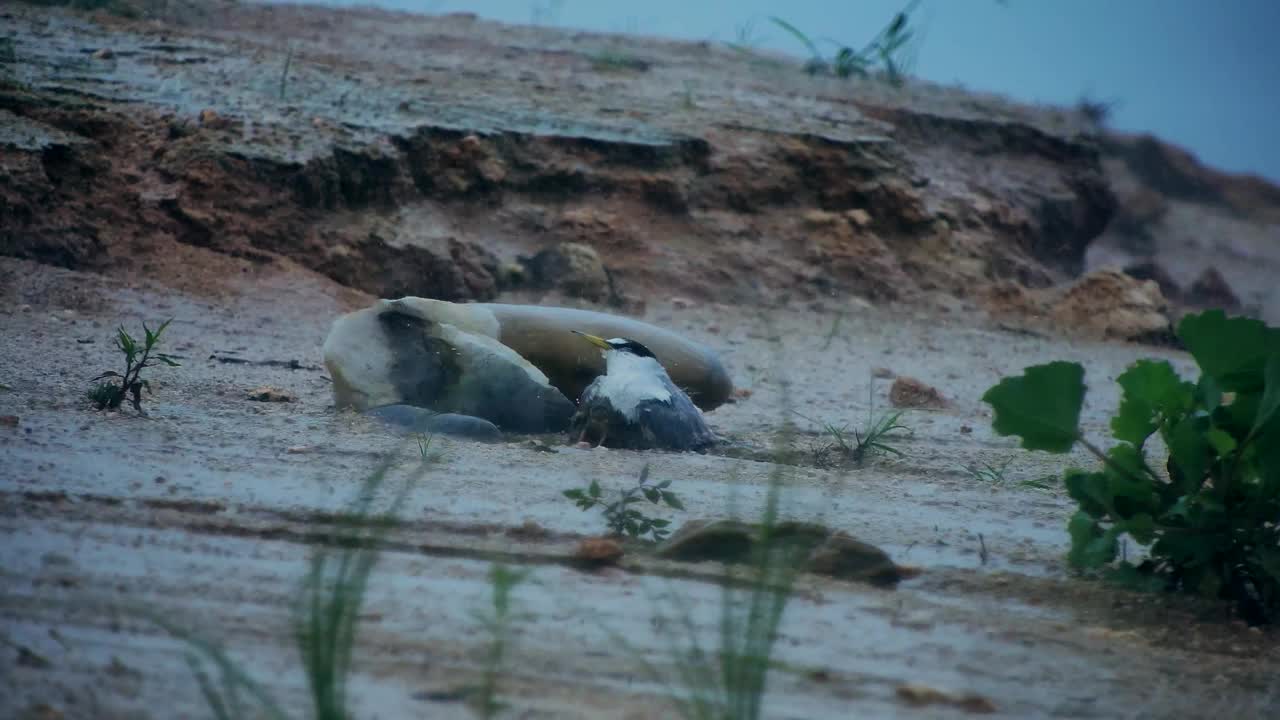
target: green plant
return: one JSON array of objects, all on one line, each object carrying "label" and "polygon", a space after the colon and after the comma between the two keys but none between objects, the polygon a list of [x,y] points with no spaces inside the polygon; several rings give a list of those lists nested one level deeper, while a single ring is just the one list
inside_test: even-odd
[{"label": "green plant", "polygon": [[650,68],[650,63],[640,58],[627,53],[621,49],[607,48],[594,53],[591,57],[592,68],[600,72],[647,72]]},{"label": "green plant", "polygon": [[282,70],[279,82],[278,96],[279,100],[284,101],[287,87],[288,75],[294,53],[294,48],[291,44],[287,50],[286,56],[282,66]]},{"label": "green plant", "polygon": [[474,615],[491,637],[486,655],[483,678],[475,698],[481,717],[492,718],[503,708],[503,704],[497,699],[498,679],[509,640],[511,620],[511,598],[514,588],[528,577],[529,569],[514,570],[500,563],[494,563],[491,567],[489,576],[491,591],[491,610],[485,614],[477,611]]},{"label": "green plant", "polygon": [[636,485],[619,493],[618,499],[610,503],[602,499],[602,489],[595,479],[586,488],[565,490],[562,494],[584,511],[600,506],[611,531],[618,536],[624,534],[636,539],[649,535],[654,541],[660,541],[668,535],[669,520],[649,517],[631,506],[646,500],[655,505],[664,504],[673,509],[683,510],[684,506],[673,491],[668,489],[672,481],[668,479],[655,485],[647,484],[650,467],[647,463],[642,469]]},{"label": "green plant", "polygon": [[298,599],[294,621],[294,635],[309,682],[316,717],[321,720],[338,720],[350,717],[346,699],[346,681],[350,673],[351,659],[359,617],[370,575],[379,557],[381,541],[396,524],[396,514],[411,486],[407,481],[396,495],[385,513],[373,514],[371,510],[376,492],[383,482],[391,464],[386,462],[365,484],[353,505],[338,521],[339,532],[330,537],[330,542],[337,550],[323,546],[314,553]]},{"label": "green plant", "polygon": [[[630,646],[626,639],[613,633],[616,640],[636,656],[644,672],[654,681],[671,689],[679,715],[687,720],[754,720],[760,717],[773,663],[771,659],[785,611],[794,591],[795,580],[804,567],[805,548],[778,535],[784,466],[775,466],[758,526],[759,530],[745,573],[729,573],[721,580],[717,645],[709,648],[700,641],[688,600],[676,591],[669,594],[676,611],[674,619],[656,611],[652,624],[661,634],[674,674],[661,671]],[[655,598],[651,604],[660,609],[662,602]]]},{"label": "green plant", "polygon": [[921,0],[912,0],[868,43],[860,49],[827,40],[838,47],[835,54],[829,61],[810,37],[793,25],[777,17],[770,17],[771,21],[802,43],[810,55],[804,67],[809,74],[833,74],[844,79],[853,75],[865,76],[877,65],[883,69],[887,81],[894,86],[900,86],[904,79],[904,72],[909,71],[910,61],[907,55],[908,46],[915,33],[909,26],[910,16]]},{"label": "green plant", "polygon": [[172,356],[154,351],[158,345],[162,334],[173,320],[165,320],[154,332],[143,322],[144,342],[140,345],[122,326],[118,328],[115,343],[125,358],[125,371],[123,375],[113,371],[107,371],[93,378],[92,382],[107,379],[111,380],[96,385],[86,395],[98,410],[118,408],[127,397],[136,411],[142,414],[141,402],[143,389],[150,389],[149,383],[139,377],[142,371],[159,363],[174,367],[180,365]]},{"label": "green plant", "polygon": [[1006,471],[1013,458],[1008,458],[998,466],[985,462],[976,462],[961,466],[961,470],[969,475],[972,479],[989,485],[1002,486],[1007,484]]},{"label": "green plant", "polygon": [[1116,100],[1102,100],[1085,94],[1077,100],[1076,111],[1092,125],[1096,127],[1104,127],[1120,102]]},{"label": "green plant", "polygon": [[419,452],[419,455],[422,463],[427,464],[441,462],[444,458],[444,454],[438,451],[433,452],[432,447],[434,439],[434,435],[429,433],[418,433],[414,435]]},{"label": "green plant", "polygon": [[[1083,367],[1075,363],[1057,362],[1027,368],[1022,376],[1004,379],[982,397],[995,411],[993,426],[998,434],[1019,436],[1023,448],[1064,453],[1079,443],[1103,463],[1093,471],[1071,469],[1063,476],[1067,490],[1080,507],[1068,524],[1072,542],[1069,561],[1079,568],[1098,568],[1115,563],[1120,539],[1124,535],[1150,549],[1150,556],[1138,569],[1164,578],[1171,587],[1207,595],[1231,598],[1250,621],[1263,621],[1280,607],[1280,330],[1248,318],[1229,318],[1219,310],[1185,316],[1176,332],[1202,372],[1196,383],[1181,379],[1168,361],[1139,360],[1116,379],[1122,390],[1121,403],[1109,426],[1115,444],[1106,452],[1083,436],[1077,424],[1085,392]],[[1162,473],[1148,464],[1147,443],[1155,435],[1168,452]]]},{"label": "green plant", "polygon": [[903,412],[898,411],[875,414],[873,406],[869,411],[867,426],[862,430],[850,430],[847,425],[837,426],[830,423],[817,421],[796,411],[792,411],[798,416],[821,427],[824,433],[831,438],[831,443],[814,448],[813,454],[819,459],[819,464],[831,464],[824,459],[833,454],[845,461],[857,464],[876,453],[893,455],[900,458],[905,454],[892,444],[896,437],[895,433],[902,431],[910,432],[909,428],[899,422]]},{"label": "green plant", "polygon": [[[396,513],[412,485],[412,477],[393,496],[388,511],[373,513],[373,503],[391,468],[389,459],[365,481],[354,503],[336,520],[337,530],[313,553],[307,573],[296,595],[293,622],[294,639],[308,680],[315,720],[347,720],[352,717],[347,706],[346,683],[351,671],[352,651],[369,578],[377,561],[385,534],[396,525]],[[206,639],[203,635],[144,609],[136,611],[188,645],[187,660],[215,717],[221,720],[245,717],[243,696],[251,698],[266,718],[284,720],[287,716],[269,693],[242,670],[216,642]],[[216,684],[205,669],[206,662],[218,671]]]}]

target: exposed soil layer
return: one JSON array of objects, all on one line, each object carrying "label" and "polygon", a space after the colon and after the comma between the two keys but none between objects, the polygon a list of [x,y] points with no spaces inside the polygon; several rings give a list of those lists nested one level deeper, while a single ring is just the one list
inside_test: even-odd
[{"label": "exposed soil layer", "polygon": [[199,247],[265,264],[283,256],[354,288],[384,296],[411,294],[455,300],[489,298],[512,281],[498,265],[567,239],[594,247],[623,286],[641,297],[655,286],[702,298],[769,300],[781,293],[915,300],[937,293],[963,298],[990,280],[1007,279],[1029,287],[1045,287],[1081,270],[1089,242],[1103,231],[1115,208],[1094,138],[1060,116],[990,101],[968,111],[951,97],[930,104],[891,94],[869,82],[836,85],[795,77],[788,65],[744,63],[738,54],[708,45],[637,41],[624,51],[644,59],[643,70],[602,71],[593,58],[622,40],[482,22],[466,16],[422,17],[379,12],[213,4],[160,23],[88,18],[20,6],[6,9],[17,60],[0,92],[6,135],[1,253],[79,269],[181,274],[163,262],[175,245]]}]

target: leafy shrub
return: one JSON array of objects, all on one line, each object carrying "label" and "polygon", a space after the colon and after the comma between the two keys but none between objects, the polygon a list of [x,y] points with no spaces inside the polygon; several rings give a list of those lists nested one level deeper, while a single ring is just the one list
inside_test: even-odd
[{"label": "leafy shrub", "polygon": [[142,389],[150,389],[149,382],[140,378],[142,370],[160,363],[173,367],[180,365],[172,356],[154,351],[158,345],[162,334],[173,319],[164,321],[154,332],[143,322],[145,337],[141,345],[122,327],[118,327],[115,345],[125,357],[126,365],[124,375],[110,370],[92,379],[93,382],[104,380],[89,391],[86,397],[100,410],[118,408],[127,397],[136,411],[142,413],[141,405]]},{"label": "leafy shrub", "polygon": [[[1064,453],[1079,443],[1103,462],[1095,471],[1069,469],[1064,478],[1069,495],[1081,506],[1068,523],[1072,542],[1069,561],[1078,568],[1099,568],[1115,562],[1121,535],[1150,548],[1150,558],[1135,569],[1162,577],[1173,589],[1233,599],[1246,619],[1261,623],[1280,610],[1280,330],[1248,318],[1229,318],[1220,310],[1185,316],[1176,332],[1202,371],[1196,383],[1182,379],[1167,361],[1139,360],[1118,378],[1123,400],[1109,426],[1116,444],[1105,452],[1082,436],[1077,424],[1085,392],[1083,368],[1077,363],[1057,362],[1027,368],[1022,376],[1003,379],[982,397],[995,411],[993,427],[998,434],[1019,436],[1023,448]],[[1162,473],[1148,463],[1146,444],[1157,435],[1169,453]],[[1120,567],[1133,571],[1126,561]]]},{"label": "leafy shrub", "polygon": [[602,489],[595,479],[586,488],[565,490],[563,495],[573,501],[581,509],[586,510],[600,506],[610,529],[616,535],[625,534],[632,538],[642,538],[647,534],[655,541],[660,541],[668,535],[669,520],[647,517],[643,512],[629,506],[645,500],[655,505],[664,504],[674,509],[683,510],[683,505],[673,491],[668,490],[671,483],[670,478],[655,485],[647,484],[649,467],[647,463],[643,468],[636,485],[621,492],[616,501],[609,503],[602,499]]}]

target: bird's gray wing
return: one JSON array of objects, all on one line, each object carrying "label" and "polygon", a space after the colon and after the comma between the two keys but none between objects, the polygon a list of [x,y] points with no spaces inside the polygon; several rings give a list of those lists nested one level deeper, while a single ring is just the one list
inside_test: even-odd
[{"label": "bird's gray wing", "polygon": [[699,450],[714,444],[715,438],[707,426],[701,413],[686,394],[669,381],[664,380],[671,397],[668,401],[652,400],[642,402],[638,408],[638,417],[645,433],[651,436],[653,446],[677,450]]}]

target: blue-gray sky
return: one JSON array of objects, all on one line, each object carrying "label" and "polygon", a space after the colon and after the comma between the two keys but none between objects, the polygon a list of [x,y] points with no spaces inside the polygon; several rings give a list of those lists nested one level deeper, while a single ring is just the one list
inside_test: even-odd
[{"label": "blue-gray sky", "polygon": [[[1274,38],[1280,27],[1280,0],[981,0],[924,0],[916,15],[925,31],[914,74],[929,80],[1000,93],[1022,101],[1071,104],[1084,94],[1117,102],[1110,125],[1121,130],[1150,132],[1189,149],[1211,166],[1238,172],[1253,172],[1280,183],[1280,44]],[[527,0],[363,0],[384,7],[430,12],[470,11],[487,18],[518,23],[539,22],[580,29],[700,39],[735,40],[739,27],[752,22],[759,45],[800,55],[803,48],[767,20],[777,14],[815,37],[827,36],[857,47],[869,40],[907,0]]]}]

